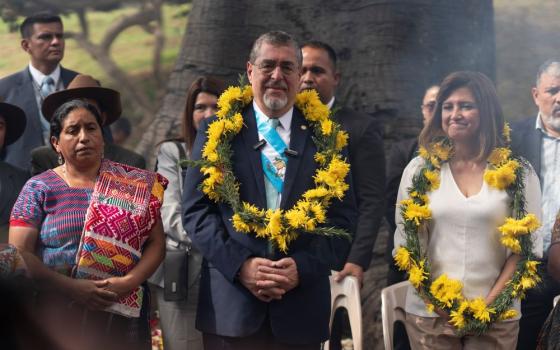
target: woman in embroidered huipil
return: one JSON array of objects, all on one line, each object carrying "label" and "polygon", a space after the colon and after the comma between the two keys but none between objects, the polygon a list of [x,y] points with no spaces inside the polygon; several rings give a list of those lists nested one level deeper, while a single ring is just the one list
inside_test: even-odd
[{"label": "woman in embroidered huipil", "polygon": [[[10,240],[21,252],[33,279],[37,281],[40,289],[38,301],[61,301],[72,311],[67,314],[80,317],[63,324],[65,334],[89,334],[94,336],[82,339],[85,344],[91,343],[114,345],[133,344],[133,348],[150,348],[150,333],[146,314],[148,296],[142,285],[162,261],[164,254],[164,238],[160,212],[166,180],[160,175],[103,159],[102,117],[96,106],[83,100],[72,100],[62,103],[51,117],[51,144],[58,154],[60,166],[31,178],[23,188],[13,209],[10,221]],[[97,330],[107,338],[97,337]]]},{"label": "woman in embroidered huipil", "polygon": [[[439,171],[439,186],[426,193],[432,218],[425,226],[418,229],[420,244],[431,267],[430,275],[432,281],[445,274],[451,279],[462,282],[462,295],[469,300],[480,298],[489,306],[512,276],[520,257],[501,244],[498,227],[504,223],[506,217],[512,216],[511,199],[506,190],[501,190],[489,185],[483,177],[489,166],[489,157],[495,148],[504,147],[507,143],[503,134],[504,120],[494,87],[491,81],[481,73],[469,72],[455,72],[444,79],[437,97],[437,108],[433,117],[420,135],[419,144],[427,150],[433,149],[433,143],[444,138],[450,141],[453,150],[447,161],[441,163]],[[487,332],[479,336],[458,334],[452,317],[442,310],[428,311],[426,301],[419,297],[411,284],[406,297],[406,326],[412,349],[514,349],[517,342],[519,311],[519,301],[514,302],[512,308],[517,311],[517,317],[492,324]],[[527,212],[540,216],[540,190],[538,178],[532,169],[526,168],[524,175],[524,193]],[[419,156],[412,160],[404,170],[396,203],[409,198],[408,190],[427,160]],[[396,217],[395,248],[406,245],[405,230],[401,213],[397,210]],[[534,253],[538,256],[542,248],[542,239],[534,234]]]}]

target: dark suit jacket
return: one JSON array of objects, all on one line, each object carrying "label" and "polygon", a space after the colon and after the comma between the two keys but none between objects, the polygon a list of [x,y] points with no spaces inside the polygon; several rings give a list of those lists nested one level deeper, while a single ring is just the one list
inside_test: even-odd
[{"label": "dark suit jacket", "polygon": [[0,243],[6,243],[10,216],[12,208],[18,196],[21,189],[29,177],[29,173],[0,160]]},{"label": "dark suit jacket", "polygon": [[386,256],[389,262],[393,261],[391,252],[392,252],[394,246],[394,242],[393,238],[396,227],[395,218],[396,206],[396,202],[401,179],[404,169],[412,159],[416,156],[418,145],[418,140],[415,138],[400,141],[393,144],[387,167],[386,205],[386,218],[389,225],[389,238],[387,246]]},{"label": "dark suit jacket", "polygon": [[[42,118],[39,113],[33,85],[33,81],[28,66],[21,71],[6,77],[0,80],[0,96],[7,102],[15,105],[23,109],[27,118],[27,122],[25,130],[22,136],[14,143],[6,147],[6,154],[5,161],[15,166],[25,169],[29,169],[31,151],[35,148],[44,145],[40,118]],[[61,78],[65,88],[78,73],[61,67]]]},{"label": "dark suit jacket", "polygon": [[518,122],[511,125],[511,148],[513,153],[521,156],[528,160],[539,177],[540,181],[542,185],[542,179],[540,171],[541,165],[542,132],[541,132],[535,128],[536,122],[536,117],[531,117]]},{"label": "dark suit jacket", "polygon": [[[104,151],[104,158],[120,163],[143,169],[145,169],[146,165],[145,159],[141,155],[114,144],[105,142]],[[58,156],[51,146],[42,146],[35,149],[31,152],[31,171],[32,177],[49,169],[52,169],[58,166]]]},{"label": "dark suit jacket", "polygon": [[[349,240],[304,234],[290,245],[288,255],[294,259],[297,265],[300,283],[280,300],[267,303],[259,301],[237,280],[237,275],[243,263],[250,257],[263,257],[267,255],[267,241],[250,234],[237,232],[231,224],[232,210],[228,205],[214,203],[197,188],[203,179],[198,168],[189,167],[184,181],[183,206],[184,226],[194,244],[205,258],[202,268],[196,326],[200,331],[226,336],[242,337],[254,334],[268,318],[274,336],[281,342],[292,344],[317,343],[328,339],[330,307],[330,289],[328,277],[332,268],[341,268],[350,246]],[[244,126],[240,133],[231,141],[233,171],[240,184],[239,191],[241,200],[252,203],[261,208],[266,208],[266,195],[260,153],[252,148],[258,141],[253,108],[248,106],[243,112]],[[281,204],[282,209],[291,208],[306,190],[314,187],[313,176],[316,169],[314,158],[316,148],[311,138],[310,128],[302,127],[307,124],[300,111],[294,110],[291,128],[290,148],[297,152],[297,156],[288,159]],[[342,202],[334,199],[328,213],[329,224],[352,231],[357,216],[352,186]],[[212,119],[204,121],[197,135],[193,151],[193,159],[200,159],[208,125]],[[286,256],[278,252],[271,258],[275,260]],[[347,177],[351,187],[351,178]]]},{"label": "dark suit jacket", "polygon": [[336,112],[334,117],[349,135],[348,149],[355,194],[359,213],[356,231],[347,262],[358,264],[365,270],[369,267],[374,246],[384,210],[385,174],[385,160],[383,142],[379,126],[373,117],[347,108],[338,109],[336,102],[332,108]]}]

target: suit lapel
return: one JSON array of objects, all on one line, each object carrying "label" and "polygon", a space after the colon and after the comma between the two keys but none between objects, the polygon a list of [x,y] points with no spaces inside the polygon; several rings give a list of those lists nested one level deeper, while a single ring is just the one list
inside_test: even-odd
[{"label": "suit lapel", "polygon": [[540,177],[541,159],[542,132],[534,128],[530,129],[528,137],[527,136],[528,150],[529,154],[527,155],[528,160],[533,160],[533,166],[535,171]]},{"label": "suit lapel", "polygon": [[[41,129],[42,129],[38,107],[33,83],[33,79],[27,66],[21,73],[19,86],[17,88],[17,96],[21,96],[21,100],[17,104],[21,106],[26,106],[25,110],[26,112],[27,122],[26,131],[29,130],[40,131],[35,135],[25,135],[29,137],[35,137],[37,136],[42,137]],[[32,127],[28,126],[32,123]]]},{"label": "suit lapel", "polygon": [[255,180],[259,194],[260,203],[255,203],[262,207],[266,207],[266,193],[264,185],[264,175],[262,167],[262,163],[259,150],[255,150],[254,147],[258,142],[258,133],[252,104],[250,104],[243,114],[246,127],[243,128],[241,133],[245,147],[246,153],[250,161]]},{"label": "suit lapel", "polygon": [[284,181],[282,197],[280,207],[284,208],[293,188],[295,181],[298,177],[297,174],[303,157],[306,144],[308,138],[309,128],[302,114],[294,107],[293,117],[292,117],[289,148],[292,150],[297,152],[297,156],[288,156],[288,159]]}]

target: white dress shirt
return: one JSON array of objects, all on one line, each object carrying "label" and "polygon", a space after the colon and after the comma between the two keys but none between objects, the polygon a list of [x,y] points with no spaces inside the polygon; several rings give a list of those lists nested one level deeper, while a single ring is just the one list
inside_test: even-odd
[{"label": "white dress shirt", "polygon": [[[428,194],[432,216],[427,231],[419,233],[422,250],[428,254],[431,266],[431,273],[433,280],[445,273],[452,279],[460,280],[463,284],[463,295],[470,299],[478,297],[485,298],[499,276],[506,261],[512,252],[500,243],[500,233],[496,228],[504,223],[506,217],[511,216],[510,199],[506,192],[490,187],[484,181],[479,193],[466,198],[455,182],[448,163],[442,165],[440,176],[440,188]],[[540,219],[540,201],[541,197],[538,177],[532,169],[525,176],[525,194],[527,211],[534,214]],[[419,172],[424,163],[422,158],[416,157],[406,167],[402,176],[397,199],[397,203],[409,197],[407,191],[412,184],[412,177]],[[434,313],[428,313],[424,302],[416,293],[415,289],[410,285],[407,294],[405,310],[409,313],[424,317],[439,317]],[[403,222],[398,209],[396,215],[395,249],[406,244]],[[538,232],[533,234],[534,252],[535,256],[542,256],[542,237]],[[519,313],[520,305],[517,300],[513,306]]]}]

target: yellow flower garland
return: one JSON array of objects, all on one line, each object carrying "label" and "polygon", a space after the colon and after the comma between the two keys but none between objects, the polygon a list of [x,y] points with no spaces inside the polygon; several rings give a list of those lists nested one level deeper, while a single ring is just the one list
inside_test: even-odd
[{"label": "yellow flower garland", "polygon": [[[399,203],[406,236],[406,245],[397,248],[394,259],[398,268],[407,272],[411,283],[426,302],[427,309],[431,312],[436,306],[450,314],[450,321],[456,328],[459,334],[473,333],[480,334],[486,331],[493,322],[516,317],[518,312],[510,308],[514,299],[523,297],[526,291],[534,287],[540,280],[537,271],[538,262],[533,259],[531,235],[540,225],[535,215],[525,213],[525,199],[523,195],[523,161],[512,156],[511,149],[504,147],[494,149],[488,158],[490,168],[485,171],[484,178],[488,185],[499,190],[507,190],[512,196],[513,217],[506,218],[504,224],[498,227],[502,245],[523,257],[512,277],[506,284],[504,289],[490,306],[486,304],[483,298],[467,299],[462,294],[463,285],[460,281],[451,279],[444,273],[434,280],[430,273],[429,260],[421,251],[418,233],[420,227],[427,224],[431,217],[427,193],[436,190],[439,186],[441,165],[451,157],[453,150],[450,140],[444,139],[431,145],[429,150],[421,147],[418,153],[425,162],[418,175],[414,177],[412,186],[408,191],[410,198]],[[509,143],[509,127],[506,123],[504,127],[504,139]]]},{"label": "yellow flower garland", "polygon": [[229,143],[233,137],[241,131],[243,124],[241,110],[251,102],[253,98],[251,87],[247,85],[243,87],[229,87],[218,99],[217,119],[210,124],[207,130],[207,140],[203,148],[201,160],[192,162],[193,165],[200,166],[200,170],[205,176],[200,188],[211,200],[228,203],[233,208],[232,224],[237,231],[247,233],[252,232],[258,237],[264,238],[271,242],[281,251],[286,253],[290,242],[296,239],[301,232],[321,235],[350,237],[348,233],[341,229],[321,226],[327,222],[326,213],[332,199],[341,200],[349,187],[345,180],[350,168],[340,152],[347,144],[348,136],[335,121],[331,120],[329,108],[321,102],[316,91],[305,91],[297,94],[295,106],[302,112],[312,129],[317,150],[314,158],[318,165],[314,178],[316,187],[306,191],[290,210],[274,209],[262,210],[252,204],[241,201],[239,197],[239,185],[231,168],[231,151]]}]

